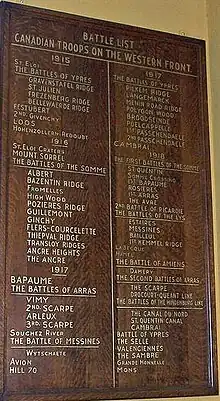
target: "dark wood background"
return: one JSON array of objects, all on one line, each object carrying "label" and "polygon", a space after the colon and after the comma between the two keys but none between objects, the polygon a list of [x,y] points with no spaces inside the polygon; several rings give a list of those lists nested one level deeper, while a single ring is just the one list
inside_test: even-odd
[{"label": "dark wood background", "polygon": [[[203,41],[117,24],[26,7],[3,2],[1,6],[1,133],[1,261],[3,268],[1,272],[1,384],[3,400],[41,401],[91,399],[119,399],[217,394],[217,370],[211,194],[205,63],[205,45]],[[51,148],[51,136],[15,131],[14,126],[15,114],[14,104],[27,104],[30,69],[17,73],[15,69],[15,60],[29,61],[30,65],[38,64],[37,69],[58,73],[77,74],[90,77],[95,92],[78,92],[73,89],[61,89],[62,95],[89,99],[91,105],[89,114],[55,108],[50,109],[49,116],[55,118],[57,122],[35,121],[35,129],[72,132],[88,136],[87,140],[68,140],[68,146],[65,150],[63,171],[55,166],[53,177],[61,181],[69,179],[83,182],[84,190],[63,189],[68,203],[85,204],[85,212],[74,213],[72,218],[56,219],[56,225],[96,228],[96,236],[82,236],[85,247],[78,258],[66,257],[69,269],[66,277],[53,277],[53,283],[61,291],[62,286],[78,287],[94,287],[98,290],[95,298],[54,298],[48,303],[73,305],[75,312],[59,316],[57,320],[73,321],[75,329],[65,331],[64,337],[95,338],[99,348],[89,349],[66,349],[66,357],[34,357],[32,363],[38,370],[36,374],[19,373],[10,375],[10,360],[27,360],[25,349],[11,349],[10,329],[25,330],[27,297],[11,294],[10,276],[51,277],[51,263],[32,263],[27,261],[27,173],[30,169],[25,160],[23,169],[13,162],[12,154],[13,144]],[[172,276],[175,283],[179,278],[197,278],[198,285],[192,287],[184,285],[178,287],[171,282],[166,285],[168,294],[179,292],[181,300],[192,294],[192,308],[177,307],[172,309],[181,312],[187,311],[188,315],[181,324],[168,324],[165,320],[160,329],[152,329],[150,333],[163,332],[165,336],[151,339],[149,333],[145,333],[151,345],[158,345],[163,350],[159,359],[164,361],[164,365],[137,365],[137,371],[118,370],[117,339],[120,332],[131,332],[131,312],[139,308],[129,308],[132,288],[128,277],[123,284],[117,281],[117,274],[129,274],[126,264],[118,268],[116,261],[117,251],[125,246],[123,259],[148,260],[153,283],[160,276]],[[162,72],[161,82],[174,84],[179,89],[171,92],[170,103],[182,108],[169,123],[170,131],[185,137],[185,148],[155,144],[142,149],[128,146],[127,123],[126,82],[115,81],[114,76],[132,77],[148,83],[138,85],[147,86],[150,94],[151,79],[145,73]],[[154,191],[158,197],[156,207],[183,208],[185,219],[182,224],[156,218],[154,214],[147,220],[155,222],[157,229],[156,240],[163,242],[163,246],[143,246],[138,251],[129,242],[128,215],[129,195],[129,166],[138,166],[131,159],[139,160],[139,166],[150,166],[151,161],[168,163],[170,168],[164,170],[163,178],[175,180]],[[123,50],[121,59],[115,60],[107,58],[105,50],[112,47],[106,43],[83,43],[83,31],[120,39],[134,41],[134,49],[127,49],[133,54],[161,59],[163,67],[125,62]],[[14,39],[16,33],[60,40],[83,46],[82,53],[68,51],[63,54],[71,59],[68,65],[53,65],[51,56],[60,54],[57,49],[47,51],[41,46],[17,46]],[[106,170],[102,176],[67,172],[67,163],[101,167]],[[191,65],[191,71],[183,74],[165,69],[163,60],[174,60]],[[152,265],[158,260],[184,262],[184,267],[180,272],[174,269],[169,271]],[[164,311],[169,311],[168,302],[161,306],[158,293],[166,294],[163,290],[153,290],[157,299],[156,308],[164,318]],[[174,163],[197,167],[197,173],[190,173],[174,167]],[[176,248],[165,246],[164,241],[180,241],[183,246]],[[124,204],[122,217],[116,217],[115,203]],[[99,57],[91,53],[96,44],[102,48],[103,56]],[[151,172],[144,172],[145,180],[149,183]],[[30,121],[30,111],[20,119]],[[150,304],[139,311],[153,311]],[[152,134],[153,128],[149,128],[145,140]],[[151,109],[146,100],[142,108]],[[125,146],[114,146],[124,141]],[[137,341],[142,340],[137,330]],[[116,301],[125,298],[124,304]],[[133,136],[139,135],[134,129]],[[140,284],[141,292],[145,284]]]}]

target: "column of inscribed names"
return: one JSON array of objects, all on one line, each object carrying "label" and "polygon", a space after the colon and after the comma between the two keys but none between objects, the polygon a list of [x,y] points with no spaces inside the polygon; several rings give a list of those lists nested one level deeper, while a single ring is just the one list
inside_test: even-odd
[{"label": "column of inscribed names", "polygon": [[[8,224],[8,269],[9,309],[13,310],[8,319],[8,389],[20,389],[47,388],[49,383],[51,388],[92,388],[112,385],[112,356],[111,303],[109,189],[108,163],[109,149],[107,86],[107,65],[101,61],[64,55],[66,51],[55,53],[51,50],[58,38],[51,22],[49,40],[44,37],[43,27],[40,22],[35,26],[39,36],[32,35],[32,43],[22,41],[25,36],[20,32],[27,32],[27,24],[15,23],[11,48],[11,64],[10,141],[9,191],[11,195]],[[43,375],[44,363],[47,367],[49,374]],[[86,53],[86,45],[78,46]]]},{"label": "column of inscribed names", "polygon": [[[162,68],[168,61],[152,57],[152,68],[145,68],[120,65],[115,66],[112,76],[112,84],[115,88],[115,136],[114,140],[115,162],[115,216],[116,220],[115,261],[117,284],[117,295],[118,325],[116,339],[116,359],[118,383],[122,386],[144,386],[160,379],[170,385],[174,379],[189,384],[189,374],[193,384],[199,380],[195,367],[205,357],[200,352],[206,329],[202,322],[206,321],[205,291],[206,293],[204,262],[200,256],[204,251],[204,242],[197,236],[198,230],[203,230],[203,220],[204,206],[197,195],[202,191],[203,164],[201,157],[202,139],[199,126],[192,117],[200,114],[200,105],[195,96],[199,88],[199,80],[194,68],[186,62],[176,64],[179,71],[167,72]],[[181,350],[190,344],[190,351],[179,357]],[[209,371],[203,370],[203,381]],[[194,325],[195,320],[202,324],[198,326]]]}]

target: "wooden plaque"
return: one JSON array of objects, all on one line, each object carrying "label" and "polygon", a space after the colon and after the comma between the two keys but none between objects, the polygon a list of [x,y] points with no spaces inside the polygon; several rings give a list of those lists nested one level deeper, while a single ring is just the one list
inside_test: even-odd
[{"label": "wooden plaque", "polygon": [[142,398],[217,394],[217,377],[210,168],[205,65],[205,45],[203,41],[143,29],[2,2],[1,7],[1,277],[1,395],[3,401],[59,401]]}]

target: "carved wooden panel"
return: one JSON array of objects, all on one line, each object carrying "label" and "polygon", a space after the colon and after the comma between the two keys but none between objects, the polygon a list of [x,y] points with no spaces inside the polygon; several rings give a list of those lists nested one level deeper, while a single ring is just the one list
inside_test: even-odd
[{"label": "carved wooden panel", "polygon": [[1,236],[1,383],[3,400],[43,401],[141,398],[217,394],[215,321],[210,171],[205,68],[205,46],[204,41],[107,22],[52,12],[3,2],[1,6]]}]

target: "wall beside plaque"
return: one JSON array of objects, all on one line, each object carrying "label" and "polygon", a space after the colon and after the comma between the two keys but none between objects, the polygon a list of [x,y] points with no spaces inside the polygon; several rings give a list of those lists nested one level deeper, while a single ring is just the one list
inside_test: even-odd
[{"label": "wall beside plaque", "polygon": [[205,65],[205,46],[203,41],[138,28],[20,6],[2,2],[1,7],[1,90],[2,94],[1,117],[2,136],[1,141],[1,255],[3,268],[1,272],[2,313],[1,332],[1,379],[3,400],[75,400],[139,398],[217,394],[217,380],[210,174]]}]

